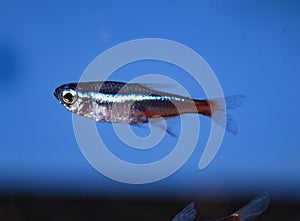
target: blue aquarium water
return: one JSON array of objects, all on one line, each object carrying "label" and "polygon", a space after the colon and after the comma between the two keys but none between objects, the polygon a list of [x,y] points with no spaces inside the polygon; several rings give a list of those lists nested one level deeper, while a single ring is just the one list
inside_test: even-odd
[{"label": "blue aquarium water", "polygon": [[[268,190],[274,198],[300,199],[300,160],[299,118],[298,111],[300,106],[299,93],[300,7],[298,2],[277,1],[273,2],[259,1],[210,1],[174,2],[150,1],[108,2],[94,1],[90,2],[30,1],[0,1],[0,71],[1,101],[0,124],[0,194],[100,196],[150,197],[154,198],[171,197],[197,198],[223,195],[232,197],[253,196]],[[79,148],[74,135],[72,123],[72,114],[60,105],[53,95],[54,89],[64,83],[77,82],[85,69],[96,56],[119,43],[140,38],[157,38],[168,39],[185,45],[201,55],[213,70],[219,81],[225,95],[244,94],[247,98],[242,107],[231,112],[239,128],[239,135],[226,132],[220,150],[212,162],[203,170],[198,170],[198,164],[209,136],[211,120],[200,116],[200,134],[193,154],[183,166],[169,177],[155,182],[141,185],[127,184],[110,179],[95,170],[85,159]],[[176,80],[195,98],[206,98],[202,88],[188,72],[177,66],[164,62],[144,60],[126,65],[114,72],[109,79],[119,81],[127,81],[145,74],[160,74]],[[97,128],[105,143],[113,154],[130,163],[147,163],[159,160],[171,153],[175,146],[178,137],[166,136],[160,144],[146,152],[129,147],[116,136],[110,123],[98,123]],[[180,134],[181,123],[174,118],[167,122],[173,133]],[[133,131],[140,136],[148,136],[150,129],[146,124],[144,128],[134,127]],[[112,165],[112,170],[120,170]],[[161,90],[170,90],[167,86]],[[98,70],[100,77],[103,70]]]}]

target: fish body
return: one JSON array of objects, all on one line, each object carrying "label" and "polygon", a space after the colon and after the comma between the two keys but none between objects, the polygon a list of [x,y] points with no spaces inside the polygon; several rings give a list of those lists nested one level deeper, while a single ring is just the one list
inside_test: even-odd
[{"label": "fish body", "polygon": [[166,118],[175,117],[182,114],[193,113],[201,114],[205,116],[212,117],[216,109],[220,113],[225,112],[225,107],[221,104],[220,99],[210,100],[203,99],[203,100],[194,99],[179,95],[155,90],[142,84],[134,83],[127,83],[111,81],[100,81],[98,82],[85,82],[64,84],[55,89],[54,96],[70,111],[78,115],[98,121],[128,124],[148,123],[151,118],[159,117]]},{"label": "fish body", "polygon": [[[237,211],[229,216],[223,218],[211,220],[209,221],[251,221],[255,220],[255,218],[267,210],[270,201],[270,197],[269,193],[263,193],[254,199]],[[193,221],[197,213],[197,212],[194,207],[194,202],[192,202],[187,206],[172,219],[172,221]]]},{"label": "fish body", "polygon": [[236,108],[240,106],[241,102],[245,96],[241,95],[237,95],[209,100],[205,99],[199,100],[175,94],[159,91],[138,83],[127,83],[112,81],[98,81],[96,82],[85,82],[64,84],[55,89],[54,95],[59,102],[70,111],[78,115],[98,121],[128,124],[148,123],[150,119],[154,119],[175,117],[182,114],[194,113],[203,115],[211,118],[224,127],[230,132],[234,134],[238,133],[237,127],[231,117],[225,111]]},{"label": "fish body", "polygon": [[[164,118],[176,116],[186,113],[199,113],[207,116],[211,116],[211,110],[209,102],[206,100],[196,100],[186,97],[169,93],[157,91],[140,84],[134,83],[128,83],[107,81],[105,82],[96,82],[72,83],[63,85],[57,88],[54,93],[55,97],[69,110],[76,114],[98,121],[106,121],[110,122],[131,124],[148,122],[150,118],[157,116],[164,117]],[[68,102],[68,97],[72,99],[72,101]]]}]

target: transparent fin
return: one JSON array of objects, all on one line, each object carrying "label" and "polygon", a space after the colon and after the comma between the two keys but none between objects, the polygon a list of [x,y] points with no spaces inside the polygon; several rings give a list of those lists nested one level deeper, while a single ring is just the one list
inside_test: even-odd
[{"label": "transparent fin", "polygon": [[167,90],[175,87],[173,86],[175,85],[173,85],[169,83],[138,83],[142,85],[143,85],[143,86],[153,90],[162,89]]},{"label": "transparent fin", "polygon": [[169,128],[168,127],[167,122],[166,124],[165,119],[159,116],[155,117],[150,118],[149,123],[156,128],[160,130],[164,133],[173,137],[177,137],[177,135]]},{"label": "transparent fin", "polygon": [[169,129],[167,128],[165,129],[158,127],[160,129],[165,133],[170,136],[174,138],[178,137],[177,136],[176,134]]},{"label": "transparent fin", "polygon": [[220,219],[206,220],[207,221],[254,221],[256,217],[263,213],[265,211],[266,211],[269,205],[270,200],[270,196],[269,193],[264,193],[259,196],[251,201],[240,209],[231,215]]},{"label": "transparent fin", "polygon": [[173,218],[172,221],[192,221],[194,220],[197,213],[197,212],[194,207],[194,202],[191,202],[191,203],[187,205],[184,209]]},{"label": "transparent fin", "polygon": [[226,108],[227,110],[231,110],[241,107],[244,102],[245,102],[246,98],[246,96],[244,95],[233,95],[231,96],[225,97]]},{"label": "transparent fin", "polygon": [[236,122],[234,118],[229,114],[226,115],[226,122],[225,119],[225,113],[223,112],[216,111],[211,118],[217,123],[221,126],[225,128],[226,130],[227,131],[235,135],[238,134],[239,130]]},{"label": "transparent fin", "polygon": [[209,100],[212,112],[211,115],[212,120],[213,120],[221,126],[223,127],[229,132],[233,134],[238,134],[238,127],[235,121],[232,117],[228,112],[230,110],[236,109],[236,108],[240,107],[245,100],[246,96],[244,95],[232,95],[234,96],[229,96],[224,98],[220,98]]},{"label": "transparent fin", "polygon": [[264,193],[259,196],[251,201],[246,205],[236,212],[233,214],[235,214],[239,215],[240,219],[240,221],[251,221],[255,220],[255,218],[261,214],[265,211],[266,211],[269,205],[270,201],[270,197],[269,193]]}]

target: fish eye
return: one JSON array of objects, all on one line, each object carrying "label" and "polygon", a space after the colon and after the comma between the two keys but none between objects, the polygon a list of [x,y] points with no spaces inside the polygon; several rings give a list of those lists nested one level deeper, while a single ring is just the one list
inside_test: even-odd
[{"label": "fish eye", "polygon": [[63,100],[66,104],[74,104],[77,98],[77,94],[75,90],[71,89],[66,89],[68,90],[64,90],[61,95],[61,96]]}]

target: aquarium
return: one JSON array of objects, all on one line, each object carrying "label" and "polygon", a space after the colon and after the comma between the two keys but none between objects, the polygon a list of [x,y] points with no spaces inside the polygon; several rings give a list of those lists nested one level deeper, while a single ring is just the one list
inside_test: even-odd
[{"label": "aquarium", "polygon": [[[300,220],[300,168],[299,129],[300,119],[297,114],[300,104],[298,96],[299,73],[300,5],[297,1],[192,1],[188,2],[154,1],[83,1],[65,2],[13,1],[1,0],[0,5],[0,82],[1,90],[0,137],[0,220],[115,220],[119,219],[144,220],[171,220],[181,211],[198,211],[195,220],[217,219],[228,216],[246,205],[264,205],[260,211],[266,211],[256,220]],[[250,201],[259,196],[263,196],[261,201]]]}]

